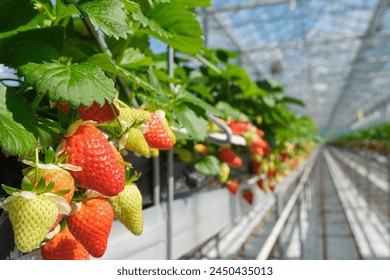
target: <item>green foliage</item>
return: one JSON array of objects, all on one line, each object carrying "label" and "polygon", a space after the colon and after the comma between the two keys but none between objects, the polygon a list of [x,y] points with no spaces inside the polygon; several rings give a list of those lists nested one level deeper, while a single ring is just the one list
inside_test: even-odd
[{"label": "green foliage", "polygon": [[45,63],[43,64],[29,63],[20,67],[20,71],[24,76],[27,84],[35,87],[38,95],[44,95],[47,93],[50,100],[54,102],[61,100],[62,103],[71,103],[72,106],[77,107],[82,104],[86,108],[90,107],[94,101],[101,105],[107,100],[111,103],[116,94],[116,90],[114,86],[114,82],[106,76],[100,67],[90,63],[85,63],[69,65],[70,66],[57,63]]},{"label": "green foliage", "polygon": [[[238,59],[239,55],[233,51],[207,49],[203,44],[203,32],[194,12],[197,7],[209,7],[211,0],[163,0],[153,1],[131,0],[97,0],[35,1],[15,0],[0,2],[0,16],[2,20],[0,27],[0,63],[14,68],[22,81],[16,89],[7,88],[1,84],[0,125],[0,143],[2,152],[8,155],[27,156],[37,145],[41,151],[57,146],[67,127],[79,117],[77,107],[81,105],[88,108],[94,101],[101,105],[116,98],[127,104],[137,103],[144,104],[149,111],[164,110],[170,123],[186,130],[186,140],[198,142],[207,141],[210,113],[225,120],[248,120],[264,131],[266,140],[275,147],[288,140],[299,143],[315,135],[316,129],[311,120],[294,114],[287,108],[289,104],[304,106],[302,102],[293,98],[284,96],[282,87],[269,81],[254,81],[243,68],[232,62]],[[168,75],[167,54],[155,54],[150,47],[151,36],[176,49],[172,76]],[[218,164],[211,158],[206,158],[196,166],[204,171],[204,166],[213,171]],[[58,112],[54,105],[58,100],[73,105],[68,113]],[[8,17],[13,11],[18,11],[18,17]]]},{"label": "green foliage", "polygon": [[155,30],[151,29],[145,29],[146,32],[179,51],[191,54],[195,54],[199,52],[203,46],[202,31],[199,22],[197,21],[193,12],[189,11],[186,6],[176,1],[169,3],[161,3],[156,5],[150,12],[150,19],[156,23],[169,33],[169,37],[159,32],[159,28]]},{"label": "green foliage", "polygon": [[33,29],[17,33],[9,37],[0,40],[0,60],[1,62],[13,67],[18,67],[29,62],[41,63],[45,61],[50,61],[59,57],[63,47],[64,41],[64,28],[60,26],[53,27]]},{"label": "green foliage", "polygon": [[132,33],[132,30],[127,21],[127,17],[124,9],[124,5],[121,1],[117,0],[83,0],[77,3],[89,16],[92,23],[96,28],[100,28],[107,36],[112,36],[117,39],[121,37],[126,39],[129,33]]},{"label": "green foliage", "polygon": [[359,130],[355,132],[336,138],[328,143],[338,146],[345,147],[343,148],[359,149],[374,150],[383,153],[390,153],[390,122],[387,122],[371,127]]},{"label": "green foliage", "polygon": [[21,97],[7,90],[6,87],[1,84],[0,85],[0,143],[2,152],[7,156],[12,155],[26,155],[34,149],[37,143],[33,133],[34,129],[33,123],[35,118],[33,116],[29,107]]},{"label": "green foliage", "polygon": [[220,162],[215,156],[209,155],[207,156],[206,156],[197,162],[194,167],[199,172],[206,175],[218,175],[220,171],[220,167],[221,163]]}]

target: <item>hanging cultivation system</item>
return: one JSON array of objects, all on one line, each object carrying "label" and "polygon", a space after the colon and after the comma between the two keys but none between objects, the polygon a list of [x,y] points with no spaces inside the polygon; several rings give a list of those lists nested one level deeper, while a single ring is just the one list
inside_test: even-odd
[{"label": "hanging cultivation system", "polygon": [[[0,93],[1,203],[1,215],[7,214],[11,222],[16,246],[24,254],[40,248],[43,259],[87,259],[91,256],[98,258],[104,255],[113,220],[118,219],[133,235],[141,235],[143,230],[142,209],[142,196],[137,184],[144,170],[129,160],[131,154],[146,158],[158,157],[171,149],[177,161],[193,165],[196,172],[214,178],[231,192],[251,204],[254,200],[251,190],[239,190],[240,174],[266,174],[257,184],[260,189],[273,192],[279,180],[307,157],[314,147],[316,129],[310,119],[295,115],[287,108],[288,103],[301,104],[298,100],[284,96],[282,87],[270,81],[253,81],[242,67],[232,63],[239,55],[230,51],[210,49],[203,45],[202,28],[195,15],[196,8],[211,6],[208,0],[135,1],[125,0],[47,1],[13,0],[0,3],[0,63],[15,71],[15,78],[1,80]],[[152,37],[175,50],[174,60],[168,63],[166,52],[156,54],[151,47]],[[8,16],[18,10],[18,19]]]}]

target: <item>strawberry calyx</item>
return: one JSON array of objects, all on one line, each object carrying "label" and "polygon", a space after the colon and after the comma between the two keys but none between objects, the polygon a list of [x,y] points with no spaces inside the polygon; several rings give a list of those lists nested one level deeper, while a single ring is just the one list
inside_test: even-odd
[{"label": "strawberry calyx", "polygon": [[48,233],[47,232],[45,239],[48,240],[44,242],[40,245],[43,246],[45,245],[47,241],[51,239],[61,231],[61,225],[59,224],[53,229],[55,230],[53,230]]},{"label": "strawberry calyx", "polygon": [[74,171],[80,171],[83,169],[79,166],[76,166],[76,165],[60,163],[54,164],[40,164],[42,163],[35,164],[34,162],[27,160],[22,160],[23,163],[32,167],[33,167],[37,166],[39,169],[48,170],[59,170],[64,169]]},{"label": "strawberry calyx", "polygon": [[[47,197],[51,198],[56,202],[58,209],[59,214],[63,214],[67,215],[71,212],[71,208],[67,201],[63,198],[53,193],[48,192],[40,194],[37,194],[36,192],[21,190],[23,191],[19,190],[18,191],[14,191],[10,196],[5,199],[1,206],[5,211],[9,211],[9,208],[12,202],[15,198],[19,196],[24,198],[25,199],[34,199],[39,195],[47,196]],[[3,184],[3,188],[7,191],[9,187],[5,189]]]},{"label": "strawberry calyx", "polygon": [[71,210],[68,216],[71,216],[76,214],[81,210],[83,202],[79,201],[80,202],[76,202],[72,201],[70,205],[71,206]]},{"label": "strawberry calyx", "polygon": [[89,125],[96,126],[97,124],[97,122],[89,120],[85,121],[81,120],[77,120],[77,121],[70,125],[66,132],[64,136],[65,138],[68,137],[72,136],[77,130],[80,126],[85,125]]}]

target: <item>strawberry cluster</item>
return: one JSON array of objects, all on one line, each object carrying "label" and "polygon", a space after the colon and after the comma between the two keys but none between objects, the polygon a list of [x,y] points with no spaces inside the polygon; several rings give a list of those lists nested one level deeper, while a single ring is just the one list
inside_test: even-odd
[{"label": "strawberry cluster", "polygon": [[[175,138],[162,111],[153,112],[132,108],[122,103],[115,104],[107,102],[102,106],[95,102],[88,109],[81,106],[77,108],[79,119],[69,126],[58,145],[55,153],[51,149],[52,155],[45,155],[45,159],[51,159],[44,163],[39,162],[38,148],[32,161],[24,162],[32,166],[25,170],[22,186],[18,188],[3,186],[9,196],[1,206],[7,211],[14,230],[15,244],[24,254],[41,247],[42,259],[88,259],[92,257],[99,258],[103,256],[108,246],[108,240],[115,217],[133,234],[140,235],[143,230],[142,205],[142,195],[134,182],[141,175],[137,172],[129,179],[131,163],[125,162],[119,150],[126,150],[150,157],[151,151],[169,149],[173,147]],[[62,104],[59,100],[57,104],[58,110],[68,114],[71,104]]]},{"label": "strawberry cluster", "polygon": [[[269,143],[264,139],[265,133],[249,121],[238,120],[231,120],[226,122],[234,135],[244,136],[247,144],[252,171],[254,175],[262,174],[266,175],[265,179],[261,179],[257,182],[257,186],[263,191],[265,192],[269,191],[274,192],[276,183],[280,180],[280,176],[276,170],[280,167],[279,162],[280,158],[286,160],[287,154],[280,153],[278,158],[275,157],[275,153],[271,149]],[[227,146],[220,149],[219,157],[221,162],[227,163],[229,167],[233,168],[241,166],[242,161],[231,147]],[[226,184],[227,189],[234,195],[236,195],[240,186],[240,185],[237,179],[231,179]],[[242,196],[250,205],[253,203],[255,194],[251,188],[246,188],[242,190]]]}]

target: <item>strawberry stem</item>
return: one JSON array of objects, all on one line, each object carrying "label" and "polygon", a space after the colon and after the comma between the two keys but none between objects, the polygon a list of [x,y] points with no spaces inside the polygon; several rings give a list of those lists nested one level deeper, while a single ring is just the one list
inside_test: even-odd
[{"label": "strawberry stem", "polygon": [[36,184],[37,186],[38,181],[39,173],[38,175],[39,168],[38,170],[39,156],[39,151],[37,146],[35,149],[35,168],[34,166],[35,172],[35,185],[34,183],[33,189],[35,189]]},{"label": "strawberry stem", "polygon": [[121,99],[116,98],[115,100],[118,104],[119,102],[119,105],[123,106],[121,107],[129,108],[129,105],[120,100]]},{"label": "strawberry stem", "polygon": [[120,131],[120,135],[123,131],[123,128],[121,123],[119,119],[115,109],[113,105],[113,104],[110,103],[109,105],[115,117],[115,119],[119,126]]},{"label": "strawberry stem", "polygon": [[132,164],[123,160],[117,159],[116,160],[117,162],[127,167],[132,168]]}]

